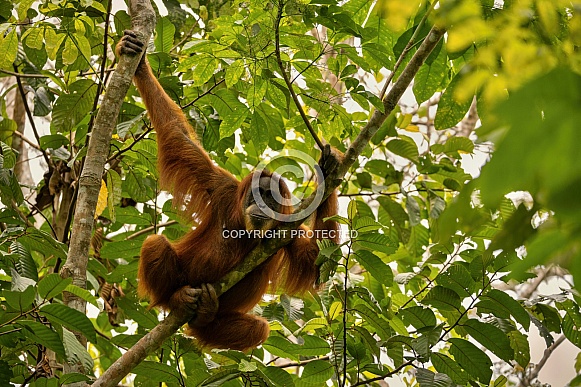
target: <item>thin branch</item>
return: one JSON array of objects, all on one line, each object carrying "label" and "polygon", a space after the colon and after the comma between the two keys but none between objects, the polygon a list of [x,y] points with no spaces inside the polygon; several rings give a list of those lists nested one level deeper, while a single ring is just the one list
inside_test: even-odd
[{"label": "thin branch", "polygon": [[550,357],[557,347],[565,341],[566,337],[562,334],[552,345],[545,349],[543,356],[540,360],[536,365],[529,375],[525,376],[519,385],[519,387],[526,387],[530,386],[531,382],[535,380],[538,376],[540,372]]},{"label": "thin branch", "polygon": [[275,23],[275,50],[277,62],[282,76],[294,102],[308,130],[320,149],[323,151],[324,145],[318,137],[300,103],[289,78],[284,68],[281,57],[280,44],[280,24],[283,14],[284,0],[279,0],[278,14]]},{"label": "thin branch", "polygon": [[[37,130],[28,102],[26,98],[26,94],[21,80],[19,75],[16,75],[17,85],[27,114],[28,119],[30,123],[36,140],[40,145],[40,137]],[[49,167],[51,166],[51,162],[46,153],[42,150],[42,154],[46,162]],[[18,70],[16,65],[13,65],[16,74],[18,74]]]},{"label": "thin branch", "polygon": [[117,158],[124,153],[125,153],[130,150],[141,140],[150,132],[154,129],[150,126],[149,128],[135,139],[133,143],[132,143],[127,147],[120,150],[111,156],[106,160],[106,164],[111,162],[115,159]]},{"label": "thin branch", "polygon": [[147,234],[157,229],[169,226],[180,223],[177,221],[173,220],[164,223],[156,224],[138,231],[131,235],[126,238],[126,240],[129,240],[134,239],[142,235]]},{"label": "thin branch", "polygon": [[402,370],[404,368],[413,364],[412,360],[409,361],[405,363],[404,363],[398,367],[386,374],[382,376],[377,377],[368,379],[351,385],[351,387],[361,386],[364,385],[368,385],[372,382],[384,380],[386,378],[396,374]]},{"label": "thin branch", "polygon": [[279,368],[283,368],[298,367],[303,366],[315,361],[322,360],[329,360],[331,356],[323,356],[325,357],[320,357],[312,359],[305,360],[297,362],[293,362],[279,365],[275,365],[275,367]]},{"label": "thin branch", "polygon": [[[95,97],[93,102],[93,106],[91,112],[95,112],[97,110],[98,104],[102,91],[105,86],[104,80],[105,78],[105,69],[107,60],[108,42],[108,34],[110,19],[111,10],[112,5],[112,1],[109,0],[104,29],[103,51],[101,64],[100,69],[99,82],[97,82],[97,89]],[[85,141],[85,145],[87,145],[89,141],[91,133],[93,129],[94,124],[96,115],[92,113],[88,124],[88,128]]]},{"label": "thin branch", "polygon": [[347,171],[354,163],[365,147],[373,136],[379,129],[381,125],[397,105],[403,94],[409,86],[420,67],[433,50],[445,33],[445,29],[435,26],[430,31],[418,49],[402,72],[400,76],[383,100],[384,111],[376,110],[369,121],[347,150],[342,164],[331,178],[337,178],[344,175]]},{"label": "thin branch", "polygon": [[42,152],[43,151],[38,144],[35,143],[30,140],[23,135],[23,133],[18,132],[20,131],[15,130],[13,133],[18,137],[28,144],[28,145],[37,150]]},{"label": "thin branch", "polygon": [[223,79],[216,83],[206,91],[187,104],[182,107],[181,108],[181,109],[185,109],[191,106],[206,95],[210,94],[215,88],[225,82],[225,79]]},{"label": "thin branch", "polygon": [[17,77],[24,78],[48,78],[48,76],[47,75],[39,74],[22,74],[16,71],[16,72],[3,69],[0,69],[0,73],[2,73],[10,75]]}]

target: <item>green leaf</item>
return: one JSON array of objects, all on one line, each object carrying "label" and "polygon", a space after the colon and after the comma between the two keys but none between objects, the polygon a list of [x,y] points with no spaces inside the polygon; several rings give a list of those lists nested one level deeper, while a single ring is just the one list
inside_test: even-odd
[{"label": "green leaf", "polygon": [[244,73],[245,69],[244,60],[236,60],[226,68],[225,82],[227,87],[230,88],[239,81],[240,81]]},{"label": "green leaf", "polygon": [[420,68],[414,78],[414,81],[412,89],[418,103],[419,105],[433,96],[439,89],[442,82],[447,74],[447,58],[446,51],[443,47],[443,43],[441,41],[430,55],[426,61]]},{"label": "green leaf", "polygon": [[4,360],[0,360],[0,384],[3,385],[7,385],[5,386],[11,385],[10,380],[13,376],[13,372],[9,363]]},{"label": "green leaf", "polygon": [[85,289],[81,288],[78,286],[71,284],[65,288],[65,291],[75,295],[86,301],[91,304],[97,307],[99,307],[98,303],[95,296],[92,293]]},{"label": "green leaf", "polygon": [[208,82],[218,68],[220,62],[213,57],[207,56],[197,61],[196,65],[192,73],[192,77],[194,80],[193,86],[201,86]]},{"label": "green leaf", "polygon": [[16,59],[18,50],[18,37],[16,33],[16,28],[12,28],[12,30],[5,36],[0,38],[0,68],[6,69],[12,71],[13,69],[12,65]]},{"label": "green leaf", "polygon": [[88,79],[81,79],[70,85],[68,94],[61,94],[55,103],[52,115],[51,129],[51,133],[68,133],[91,111],[98,86],[92,80]]},{"label": "green leaf", "polygon": [[360,250],[356,252],[357,260],[378,282],[383,283],[387,287],[391,286],[393,279],[393,272],[391,268],[381,260],[381,259],[371,252],[366,250]]},{"label": "green leaf", "polygon": [[22,327],[22,333],[31,340],[40,344],[52,350],[59,355],[66,358],[65,349],[62,340],[58,333],[45,325],[35,321],[25,320],[20,319],[16,325]]},{"label": "green leaf", "polygon": [[41,298],[45,299],[50,299],[58,295],[72,282],[72,278],[63,279],[60,275],[56,273],[52,273],[44,277],[38,284],[38,291]]},{"label": "green leaf", "polygon": [[[39,28],[30,28],[23,34],[22,38],[27,46],[34,49],[39,50],[44,48],[44,33],[43,29]],[[31,0],[29,1],[35,1]]]},{"label": "green leaf", "polygon": [[[1,150],[1,156],[3,156],[0,160],[1,162],[2,160],[3,165],[0,164],[0,168],[9,169],[15,168],[14,167],[16,163],[16,155],[10,146],[3,142],[0,142]],[[2,122],[6,121],[6,119],[2,121]]]},{"label": "green leaf", "polygon": [[3,290],[2,295],[5,299],[7,304],[12,308],[18,311],[24,312],[29,310],[36,296],[36,292],[34,286],[28,286],[22,291],[15,291]]},{"label": "green leaf", "polygon": [[169,53],[173,45],[173,40],[175,32],[175,27],[170,21],[169,17],[163,17],[158,20],[155,30],[155,37],[154,41],[155,47],[157,51],[162,52]]},{"label": "green leaf", "polygon": [[[388,255],[394,254],[396,252],[397,248],[393,240],[384,234],[381,234],[377,232],[372,232],[374,233],[370,233],[357,236],[356,245],[358,247],[362,247],[374,251],[378,251]],[[357,218],[356,222],[363,218]]]},{"label": "green leaf", "polygon": [[436,129],[441,130],[453,127],[454,126],[461,121],[469,109],[473,99],[468,99],[465,101],[458,101],[456,95],[456,88],[460,86],[461,73],[459,73],[451,81],[442,95],[439,102],[434,123]]},{"label": "green leaf", "polygon": [[86,315],[76,310],[61,304],[50,304],[42,307],[39,313],[50,321],[62,325],[70,330],[79,332],[91,342],[95,342],[96,337],[93,325]]},{"label": "green leaf", "polygon": [[417,330],[427,327],[435,327],[437,322],[434,313],[430,309],[419,306],[413,306],[408,308],[401,310],[400,311],[401,316],[404,323],[413,325]]},{"label": "green leaf", "polygon": [[448,375],[441,373],[437,374],[429,370],[420,367],[417,371],[416,378],[420,386],[421,387],[451,387],[453,383],[451,379]]},{"label": "green leaf", "polygon": [[519,302],[506,293],[496,289],[492,289],[481,297],[480,300],[476,306],[480,313],[485,312],[491,313],[500,318],[508,318],[509,314],[514,317],[516,321],[522,325],[524,329],[528,331],[530,324],[530,318],[528,313]]},{"label": "green leaf", "polygon": [[294,387],[295,385],[293,380],[290,374],[284,370],[278,367],[274,366],[267,366],[263,371],[264,375],[270,379],[271,381],[275,381],[275,386],[288,387]]},{"label": "green leaf", "polygon": [[64,65],[68,65],[73,64],[76,60],[78,56],[78,50],[76,45],[71,36],[69,36],[65,39],[64,44],[64,48],[62,52],[62,57],[63,63]]},{"label": "green leaf", "polygon": [[468,270],[465,266],[459,263],[453,263],[445,272],[438,275],[436,280],[438,284],[455,291],[459,295],[463,297],[467,297],[471,295],[477,287]]},{"label": "green leaf", "polygon": [[106,259],[118,259],[122,258],[126,259],[138,257],[140,254],[141,246],[143,242],[142,240],[135,240],[131,239],[133,240],[128,240],[113,242],[106,243],[101,250],[100,254],[101,258]]},{"label": "green leaf", "polygon": [[85,346],[80,344],[74,334],[65,328],[63,328],[63,343],[65,348],[66,354],[69,364],[81,364],[85,370],[92,370],[94,365],[93,360],[91,356],[88,352]]},{"label": "green leaf", "polygon": [[67,246],[64,244],[55,240],[52,236],[40,230],[29,228],[26,229],[26,233],[19,238],[19,242],[23,244],[27,249],[41,253],[46,257],[54,256],[62,259],[66,259],[66,250]]},{"label": "green leaf", "polygon": [[581,315],[579,311],[579,307],[570,300],[568,300],[558,305],[560,309],[566,310],[566,313],[563,319],[562,323],[562,327],[563,333],[568,340],[575,345],[581,349]]},{"label": "green leaf", "polygon": [[447,154],[454,154],[459,152],[466,153],[470,154],[474,152],[474,144],[469,138],[463,137],[454,136],[449,138],[444,145],[443,152]]},{"label": "green leaf", "polygon": [[295,360],[298,360],[299,357],[294,354],[295,350],[294,344],[288,340],[282,337],[276,336],[271,335],[268,339],[263,345],[263,346],[267,351],[275,356],[278,356],[282,358],[287,358]]},{"label": "green leaf", "polygon": [[53,135],[47,135],[40,137],[40,141],[39,145],[43,150],[52,149],[57,149],[70,143],[70,140],[66,137],[60,134]]},{"label": "green leaf", "polygon": [[422,301],[422,303],[428,304],[433,306],[444,311],[459,311],[461,307],[461,301],[460,297],[456,292],[451,289],[440,286],[436,286],[429,291]]},{"label": "green leaf", "polygon": [[409,159],[415,163],[419,163],[419,154],[417,146],[411,141],[407,141],[399,139],[393,139],[387,143],[386,148],[390,151],[399,156]]},{"label": "green leaf", "polygon": [[469,335],[497,356],[509,363],[514,357],[514,352],[510,345],[510,341],[504,332],[495,326],[472,319],[468,319],[462,327],[467,331]]},{"label": "green leaf", "polygon": [[492,375],[492,363],[490,359],[486,354],[473,344],[463,339],[455,338],[450,338],[449,341],[451,345],[450,349],[450,353],[459,365],[471,375],[479,380],[482,384],[487,384],[490,382]]},{"label": "green leaf", "polygon": [[78,382],[87,382],[91,380],[88,376],[83,374],[77,373],[70,373],[68,374],[60,375],[59,382],[61,386]]},{"label": "green leaf", "polygon": [[150,379],[157,382],[170,382],[179,383],[180,379],[177,372],[175,368],[161,363],[150,361],[143,361],[131,371],[137,375],[141,375],[145,376]]},{"label": "green leaf", "polygon": [[392,336],[392,332],[387,321],[370,308],[363,304],[357,304],[354,308],[357,313],[360,314],[366,324],[368,324],[375,329],[375,333],[383,340],[387,340]]},{"label": "green leaf", "polygon": [[431,360],[434,367],[438,372],[444,373],[449,376],[456,384],[461,385],[467,385],[470,379],[470,377],[454,360],[447,356],[443,354],[435,352],[431,356]]},{"label": "green leaf", "polygon": [[300,379],[302,383],[309,384],[317,385],[319,386],[324,384],[333,376],[334,372],[332,364],[328,361],[320,360],[314,360],[316,361],[309,362],[303,369]]},{"label": "green leaf", "polygon": [[528,340],[527,336],[520,332],[515,330],[508,332],[511,347],[514,351],[514,358],[519,365],[525,369],[526,369],[530,361],[530,349]]},{"label": "green leaf", "polygon": [[10,248],[11,253],[18,255],[19,257],[18,261],[15,263],[15,267],[18,273],[22,276],[33,280],[38,282],[38,270],[35,262],[31,254],[21,243],[15,241],[11,243]]}]

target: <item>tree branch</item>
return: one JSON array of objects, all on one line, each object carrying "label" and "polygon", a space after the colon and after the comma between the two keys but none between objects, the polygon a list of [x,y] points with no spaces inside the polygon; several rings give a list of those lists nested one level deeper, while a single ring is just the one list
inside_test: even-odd
[{"label": "tree branch", "polygon": [[[94,128],[89,143],[84,166],[79,180],[78,199],[73,222],[70,246],[66,262],[61,271],[61,276],[64,278],[73,277],[73,284],[86,289],[86,274],[89,248],[94,219],[97,200],[101,185],[102,176],[111,138],[123,100],[131,84],[133,76],[140,60],[139,56],[134,57],[122,56],[108,86],[95,121]],[[130,0],[129,5],[133,27],[141,36],[144,41],[148,40],[152,33],[155,26],[155,14],[149,0]],[[65,292],[65,303],[75,309],[85,313],[86,303],[83,299]],[[68,366],[65,372],[81,372],[79,364],[72,368]],[[78,334],[79,340],[85,345],[86,339]]]},{"label": "tree branch", "polygon": [[298,99],[291,82],[284,68],[281,57],[280,46],[280,24],[282,17],[284,4],[284,0],[279,0],[278,12],[275,24],[275,52],[278,65],[282,76],[294,102],[308,130],[320,149],[323,151],[324,145],[318,137]]},{"label": "tree branch", "polygon": [[[335,173],[328,177],[325,181],[325,197],[329,196],[333,190],[337,188],[346,172],[351,167],[366,145],[395,107],[403,94],[410,84],[419,69],[444,34],[444,29],[433,27],[392,88],[383,101],[384,107],[384,112],[376,111],[368,123],[348,149],[343,162]],[[193,314],[183,314],[172,311],[158,326],[149,332],[112,365],[103,374],[93,385],[93,387],[113,387],[138,364],[154,351],[181,326],[193,318]],[[280,225],[277,238],[263,239],[259,245],[250,252],[244,260],[217,283],[212,284],[218,296],[226,292],[256,267],[265,261],[280,249],[292,240],[290,231],[299,227],[303,220],[298,220]],[[295,213],[309,206],[314,201],[314,194],[303,201]],[[412,363],[408,362],[390,372],[387,376]]]}]

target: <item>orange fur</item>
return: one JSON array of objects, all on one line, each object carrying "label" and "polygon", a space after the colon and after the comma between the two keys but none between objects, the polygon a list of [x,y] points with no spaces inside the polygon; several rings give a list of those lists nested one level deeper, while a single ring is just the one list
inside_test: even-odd
[{"label": "orange fur", "polygon": [[[183,209],[186,217],[195,219],[198,226],[176,242],[169,242],[164,236],[154,235],[147,238],[142,247],[138,273],[140,296],[149,297],[151,305],[168,309],[179,307],[171,304],[172,294],[185,285],[197,287],[205,283],[215,283],[242,261],[249,251],[259,242],[251,239],[222,238],[223,229],[238,230],[245,229],[243,201],[251,184],[251,175],[240,182],[225,170],[214,165],[197,140],[182,111],[164,91],[154,76],[146,60],[142,60],[134,79],[157,133],[158,151],[158,165],[162,186],[173,193],[176,206]],[[259,302],[271,283],[276,282],[284,267],[288,279],[283,282],[290,294],[313,289],[319,272],[315,264],[318,252],[315,238],[297,238],[288,246],[279,251],[219,298],[219,308],[214,321],[203,327],[188,326],[187,332],[196,337],[203,346],[211,348],[228,348],[244,350],[260,345],[268,337],[269,331],[268,325],[264,319],[246,314]],[[320,206],[314,222],[315,228],[337,230],[336,222],[323,223],[322,218],[335,214],[337,209],[337,198],[334,194]],[[281,178],[281,188],[288,190]],[[293,208],[284,208],[285,212],[290,213]]]}]

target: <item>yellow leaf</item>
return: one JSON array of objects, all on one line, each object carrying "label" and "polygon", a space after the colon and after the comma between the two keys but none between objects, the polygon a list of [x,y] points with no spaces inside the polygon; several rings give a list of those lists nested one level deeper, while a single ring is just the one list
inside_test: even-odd
[{"label": "yellow leaf", "polygon": [[102,213],[107,206],[108,202],[108,190],[104,180],[102,180],[102,182],[98,198],[95,214],[95,219],[102,214]]},{"label": "yellow leaf", "polygon": [[416,125],[408,125],[405,129],[406,131],[411,132],[418,132],[420,131],[418,126]]},{"label": "yellow leaf", "polygon": [[388,0],[380,3],[380,12],[385,19],[391,29],[395,31],[402,31],[407,28],[410,19],[417,13],[420,8],[421,0],[410,0],[406,1],[394,0]]},{"label": "yellow leaf", "polygon": [[342,311],[342,307],[341,302],[337,301],[333,303],[329,309],[329,311],[328,315],[329,321],[332,321],[338,318]]}]

